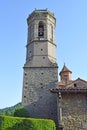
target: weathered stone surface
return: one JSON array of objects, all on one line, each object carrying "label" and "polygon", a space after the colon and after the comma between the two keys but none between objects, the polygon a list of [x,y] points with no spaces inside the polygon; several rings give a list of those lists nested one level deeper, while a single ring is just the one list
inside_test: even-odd
[{"label": "weathered stone surface", "polygon": [[[28,26],[28,35],[26,49],[26,61],[24,65],[23,84],[22,105],[27,108],[30,114],[30,117],[39,118],[46,118],[55,120],[57,124],[57,117],[59,121],[59,119],[63,120],[63,124],[64,128],[63,130],[87,130],[87,95],[82,93],[76,93],[75,89],[80,89],[87,88],[87,82],[79,78],[73,82],[71,79],[71,73],[73,73],[64,66],[66,69],[63,70],[63,73],[60,73],[62,77],[61,76],[61,80],[64,82],[60,82],[60,85],[63,89],[65,85],[66,88],[73,88],[73,91],[71,89],[70,91],[75,92],[70,94],[68,91],[61,91],[62,95],[61,96],[62,103],[55,95],[59,93],[57,91],[56,94],[50,92],[51,87],[52,88],[56,88],[58,84],[58,70],[56,60],[56,51],[55,34],[55,30],[56,20],[53,14],[46,9],[47,10],[36,10],[32,12],[29,16],[27,20]],[[41,28],[44,35],[40,36],[38,31]],[[39,28],[39,26],[41,22],[41,26]],[[59,112],[60,109],[60,114],[56,114],[59,113]],[[59,115],[62,117],[60,118],[59,117]]]},{"label": "weathered stone surface", "polygon": [[54,87],[54,89],[57,85],[57,68],[25,68],[24,70],[24,74],[23,95],[22,102],[23,106],[24,106],[29,110],[30,116],[30,117],[43,118],[47,118],[57,120],[57,100],[56,102],[57,98],[55,94],[54,96],[54,94],[50,92],[50,89]]},{"label": "weathered stone surface", "polygon": [[86,115],[82,115],[74,116],[76,115],[68,116],[64,116],[63,118],[63,122],[64,130],[87,130],[87,113]]},{"label": "weathered stone surface", "polygon": [[84,94],[72,94],[66,93],[68,94],[62,94],[62,106],[63,118],[63,122],[64,130],[87,130],[87,104],[86,95]]},{"label": "weathered stone surface", "polygon": [[[26,61],[24,65],[24,70],[23,85],[22,104],[25,107],[29,110],[30,116],[30,117],[41,118],[48,118],[57,121],[57,101],[56,95],[55,95],[49,91],[51,90],[49,89],[57,87],[58,79],[58,70],[56,62],[56,51],[55,34],[55,30],[56,20],[54,16],[51,12],[46,9],[47,10],[36,10],[30,14],[27,20],[28,26],[28,36],[26,48]],[[40,36],[39,34],[39,30],[42,30],[43,35]],[[39,13],[41,15],[36,15]]]}]

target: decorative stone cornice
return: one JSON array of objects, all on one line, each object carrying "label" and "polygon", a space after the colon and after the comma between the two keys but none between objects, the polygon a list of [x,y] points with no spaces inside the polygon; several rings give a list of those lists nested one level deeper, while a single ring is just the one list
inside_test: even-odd
[{"label": "decorative stone cornice", "polygon": [[54,88],[49,90],[54,93],[60,93],[58,92],[65,93],[87,93],[87,88],[55,88],[57,89]]}]

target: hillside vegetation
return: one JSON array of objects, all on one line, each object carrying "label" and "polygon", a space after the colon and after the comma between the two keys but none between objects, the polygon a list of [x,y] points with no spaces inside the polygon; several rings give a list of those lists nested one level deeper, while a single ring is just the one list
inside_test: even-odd
[{"label": "hillside vegetation", "polygon": [[[45,119],[38,119],[32,118],[28,118],[29,114],[27,112],[22,106],[21,103],[19,103],[11,107],[3,108],[5,109],[0,109],[0,130],[56,130],[56,129],[54,121]],[[26,116],[27,118],[25,118]],[[17,117],[14,117],[15,116]]]},{"label": "hillside vegetation", "polygon": [[22,106],[21,103],[19,103],[11,107],[3,108],[5,109],[0,109],[0,115],[2,115],[13,116],[14,115],[14,111],[19,107]]},{"label": "hillside vegetation", "polygon": [[41,119],[25,118],[13,117],[9,116],[0,116],[0,130],[56,130],[54,121],[51,120]]}]

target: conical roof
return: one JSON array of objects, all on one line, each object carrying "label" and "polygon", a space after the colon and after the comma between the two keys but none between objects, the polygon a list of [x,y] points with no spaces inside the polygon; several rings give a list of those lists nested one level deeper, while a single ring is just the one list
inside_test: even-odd
[{"label": "conical roof", "polygon": [[72,71],[71,71],[67,68],[65,64],[64,65],[62,69],[59,74],[61,75],[61,73],[66,72],[68,72],[72,73]]}]

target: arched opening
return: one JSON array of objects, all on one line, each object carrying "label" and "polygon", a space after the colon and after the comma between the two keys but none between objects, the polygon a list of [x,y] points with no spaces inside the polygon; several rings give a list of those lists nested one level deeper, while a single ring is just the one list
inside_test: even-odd
[{"label": "arched opening", "polygon": [[40,20],[38,27],[38,36],[40,37],[44,37],[44,23],[41,21]]}]

